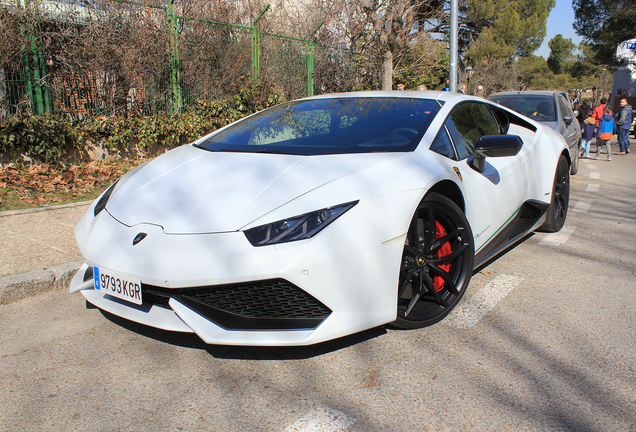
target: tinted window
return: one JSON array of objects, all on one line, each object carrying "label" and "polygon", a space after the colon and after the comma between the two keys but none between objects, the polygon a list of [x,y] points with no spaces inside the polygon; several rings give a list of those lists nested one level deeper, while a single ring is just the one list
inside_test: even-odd
[{"label": "tinted window", "polygon": [[546,122],[549,121],[556,121],[556,110],[553,95],[532,95],[520,93],[511,95],[494,95],[488,98],[497,103],[533,119],[533,120]]},{"label": "tinted window", "polygon": [[489,135],[499,135],[499,126],[491,114],[487,106],[481,103],[471,103],[462,104],[456,107],[451,113],[445,123],[454,143],[459,159],[463,159],[473,154],[475,144],[482,136]]},{"label": "tinted window", "polygon": [[440,154],[454,160],[458,159],[457,158],[453,146],[447,131],[445,127],[442,127],[430,146],[430,150]]},{"label": "tinted window", "polygon": [[340,98],[297,101],[279,105],[238,122],[223,131],[212,136],[199,146],[209,151],[233,151],[278,153],[304,155],[407,151],[414,150],[439,109],[439,105],[435,100],[411,98],[372,98],[346,97]]}]

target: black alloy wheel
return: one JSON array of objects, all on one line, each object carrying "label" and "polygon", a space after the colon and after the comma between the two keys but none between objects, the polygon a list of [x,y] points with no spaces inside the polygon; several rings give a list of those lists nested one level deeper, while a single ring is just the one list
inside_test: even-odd
[{"label": "black alloy wheel", "polygon": [[547,211],[546,219],[539,231],[550,232],[559,232],[564,225],[567,215],[569,203],[570,187],[570,167],[564,155],[561,155],[557,167],[553,187],[552,199]]},{"label": "black alloy wheel", "polygon": [[407,233],[399,276],[397,318],[393,325],[399,328],[418,328],[433,324],[444,318],[457,304],[465,292],[472,275],[474,258],[474,246],[471,228],[461,209],[449,199],[436,193],[430,193],[418,206]]}]

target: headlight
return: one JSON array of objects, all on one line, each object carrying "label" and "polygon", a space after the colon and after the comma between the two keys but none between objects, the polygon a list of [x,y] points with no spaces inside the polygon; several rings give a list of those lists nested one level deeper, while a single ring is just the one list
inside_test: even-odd
[{"label": "headlight", "polygon": [[96,216],[105,208],[108,201],[113,191],[119,180],[117,180],[106,190],[97,203],[94,210],[94,216]]},{"label": "headlight", "polygon": [[247,238],[253,246],[263,246],[295,241],[310,238],[314,236],[339,217],[358,203],[358,201],[354,201],[289,218],[257,227],[244,231]]}]

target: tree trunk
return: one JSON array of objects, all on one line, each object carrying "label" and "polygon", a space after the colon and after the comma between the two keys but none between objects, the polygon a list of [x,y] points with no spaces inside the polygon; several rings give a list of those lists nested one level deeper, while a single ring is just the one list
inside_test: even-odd
[{"label": "tree trunk", "polygon": [[393,56],[392,51],[386,50],[383,55],[382,75],[381,76],[382,90],[392,90],[393,68]]}]

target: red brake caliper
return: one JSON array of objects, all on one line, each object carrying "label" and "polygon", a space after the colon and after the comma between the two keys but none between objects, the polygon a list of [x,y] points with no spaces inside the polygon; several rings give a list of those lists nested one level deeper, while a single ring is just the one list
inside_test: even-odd
[{"label": "red brake caliper", "polygon": [[[451,254],[452,250],[449,242],[446,242],[438,251],[436,254],[437,259]],[[436,291],[438,292],[442,290],[444,286],[444,279],[440,276],[434,276],[433,284]],[[440,223],[436,220],[436,232],[435,239],[441,238],[442,236],[446,235],[446,232]],[[447,272],[450,268],[452,264],[449,263],[445,264],[440,264],[438,267]]]}]

